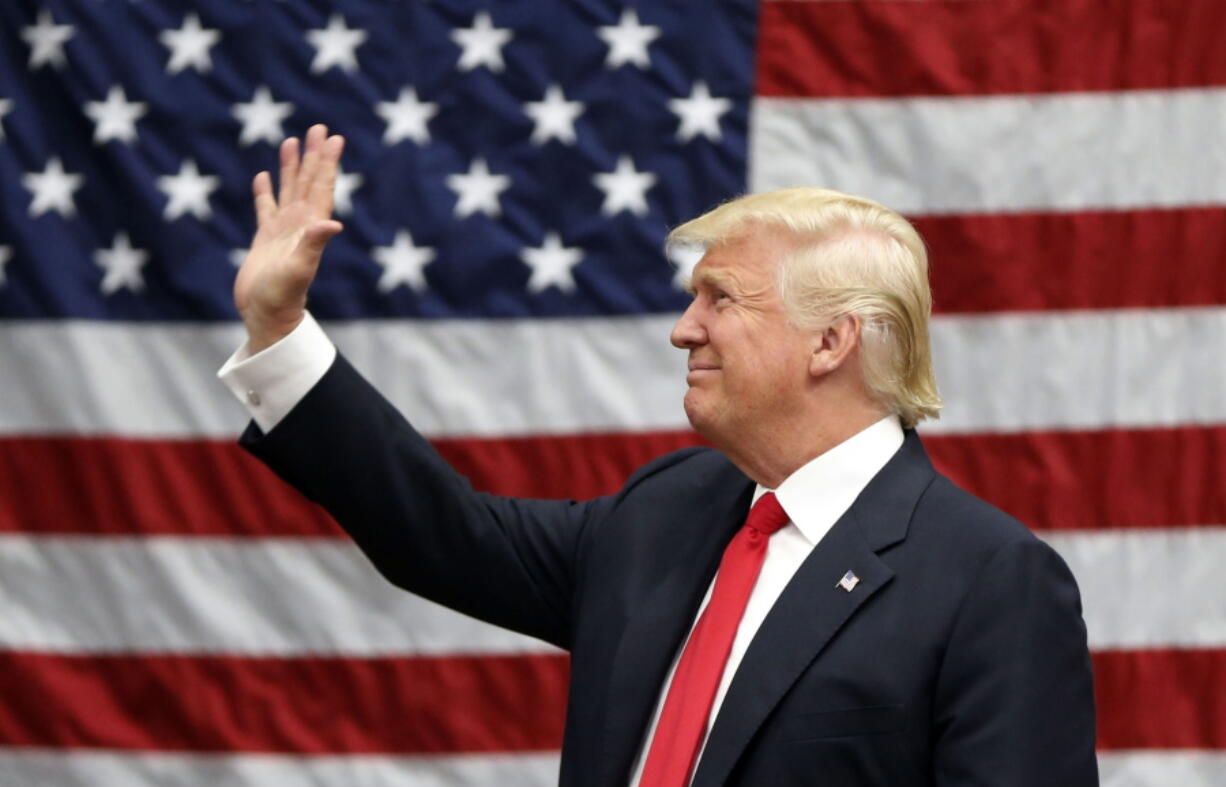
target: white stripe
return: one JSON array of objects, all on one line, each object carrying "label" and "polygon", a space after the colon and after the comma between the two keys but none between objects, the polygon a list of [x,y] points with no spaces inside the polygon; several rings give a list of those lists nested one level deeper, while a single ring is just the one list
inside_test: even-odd
[{"label": "white stripe", "polygon": [[1136,750],[1102,752],[1098,754],[1101,787],[1221,787],[1226,771],[1226,751],[1176,750],[1156,751]]},{"label": "white stripe", "polygon": [[353,544],[338,540],[264,539],[30,537],[5,534],[0,541],[0,649],[64,652],[185,652],[280,656],[330,654],[369,656],[462,653],[516,653],[552,651],[545,643],[479,622],[408,594],[382,579]]},{"label": "white stripe", "polygon": [[1221,164],[1226,158],[1226,88],[986,97],[937,97],[890,99],[833,99],[755,98],[751,114],[749,180],[753,192],[798,185],[823,186],[871,197],[905,214],[1152,207],[1226,203],[1226,181]]},{"label": "white stripe", "polygon": [[940,420],[924,428],[929,432],[964,432],[1145,427],[1226,423],[1226,307],[1158,310],[1123,310],[943,317],[933,321],[932,340],[937,377],[946,405]]},{"label": "white stripe", "polygon": [[[0,749],[0,785],[54,785],[58,787],[177,787],[263,785],[282,787],[448,787],[464,784],[510,787],[543,787],[557,783],[557,754],[482,755],[399,757],[389,755],[325,756],[238,754],[137,753],[90,750],[28,750]],[[1217,787],[1226,768],[1226,753],[1218,751],[1181,750],[1151,751],[1104,751],[1098,754],[1101,787]]]},{"label": "white stripe", "polygon": [[0,749],[0,785],[75,787],[243,787],[254,784],[281,787],[452,787],[456,785],[498,785],[502,787],[544,787],[557,783],[558,755],[551,753],[515,754],[470,754],[455,756],[403,756],[383,755],[323,756],[252,754],[131,753],[102,750],[68,750]]},{"label": "white stripe", "polygon": [[[549,645],[491,627],[418,599],[383,582],[349,542],[324,540],[72,537],[6,535],[0,541],[0,648],[60,652],[183,652],[289,656],[319,654],[366,656],[429,654],[550,652]],[[1226,572],[1219,570],[1226,556],[1226,526],[1210,526],[1152,531],[1113,530],[1043,535],[1068,562],[1081,588],[1092,648],[1226,647]]]},{"label": "white stripe", "polygon": [[1222,568],[1226,558],[1226,526],[1144,530],[1118,530],[1043,534],[1043,538],[1063,556],[1079,583],[1090,644],[1097,649],[1130,649],[1178,647],[1221,647],[1226,645],[1226,575]]},{"label": "white stripe", "polygon": [[[676,428],[684,424],[681,402],[686,358],[668,344],[672,316],[640,318],[496,321],[371,321],[326,325],[329,335],[354,363],[425,432],[432,435],[565,433],[594,430]],[[193,325],[31,321],[0,324],[0,369],[22,371],[0,375],[0,433],[123,434],[137,436],[234,436],[246,421],[245,415],[214,374],[244,337],[238,324]]]},{"label": "white stripe", "polygon": [[[427,435],[480,437],[602,431],[684,429],[685,355],[668,344],[672,315],[635,318],[532,321],[369,321],[325,326],[340,348]],[[1141,427],[1226,421],[1226,307],[1181,309],[949,316],[934,319],[933,338],[939,383],[948,405],[932,432],[1006,431],[1031,429]],[[0,326],[0,434],[59,434],[229,438],[240,432],[246,416],[214,374],[242,337],[238,325],[183,326],[179,324],[10,322]]]},{"label": "white stripe", "polygon": [[[877,2],[877,0],[764,0],[764,2],[831,2],[844,3],[873,2]],[[951,0],[902,0],[907,3],[907,1],[921,3],[926,2],[930,3],[947,2]],[[993,0],[953,0],[956,2],[989,2]]]},{"label": "white stripe", "polygon": [[[844,4],[849,3],[866,3],[877,2],[880,0],[762,0],[765,2],[787,2],[791,3],[800,2],[823,2],[840,3]],[[967,2],[992,2],[995,0],[901,0],[901,2],[930,3]]]}]

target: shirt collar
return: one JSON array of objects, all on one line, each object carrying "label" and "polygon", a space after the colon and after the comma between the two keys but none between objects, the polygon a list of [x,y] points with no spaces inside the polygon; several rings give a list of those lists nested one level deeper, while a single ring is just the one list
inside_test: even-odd
[{"label": "shirt collar", "polygon": [[904,443],[904,434],[898,418],[890,414],[803,465],[784,480],[776,490],[770,490],[758,483],[754,493],[753,502],[768,491],[773,491],[790,520],[811,545],[816,545],[837,520],[844,514],[867,485]]}]

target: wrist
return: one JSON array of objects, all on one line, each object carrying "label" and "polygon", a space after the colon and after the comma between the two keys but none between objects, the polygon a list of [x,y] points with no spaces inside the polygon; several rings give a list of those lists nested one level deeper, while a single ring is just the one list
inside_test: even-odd
[{"label": "wrist", "polygon": [[300,312],[292,318],[277,320],[245,320],[248,336],[247,347],[249,355],[254,355],[279,342],[295,330],[304,318],[304,312]]}]

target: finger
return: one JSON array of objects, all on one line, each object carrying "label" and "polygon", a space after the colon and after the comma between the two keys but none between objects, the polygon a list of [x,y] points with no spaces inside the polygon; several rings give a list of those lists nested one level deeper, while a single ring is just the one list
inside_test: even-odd
[{"label": "finger", "polygon": [[307,143],[306,150],[319,149],[327,137],[327,126],[324,124],[314,124],[308,130],[306,139]]},{"label": "finger", "polygon": [[258,224],[262,226],[276,211],[277,205],[272,193],[271,175],[266,171],[262,171],[254,177],[253,187],[254,205]]},{"label": "finger", "polygon": [[284,205],[293,199],[296,186],[299,164],[298,139],[293,136],[283,141],[280,148],[280,191],[279,204]]},{"label": "finger", "polygon": [[302,260],[311,266],[317,264],[328,241],[344,229],[340,222],[333,220],[315,221],[304,233],[299,247],[303,255]]},{"label": "finger", "polygon": [[326,127],[321,124],[317,124],[309,129],[306,137],[305,150],[298,176],[294,194],[295,199],[307,199],[320,168],[320,160]]},{"label": "finger", "polygon": [[304,234],[304,243],[311,247],[321,251],[324,245],[343,230],[343,224],[336,220],[331,219],[314,222]]},{"label": "finger", "polygon": [[336,181],[339,169],[339,160],[344,147],[344,138],[339,135],[334,135],[326,140],[321,151],[320,162],[320,169],[312,185],[312,190],[307,198],[319,216],[330,216],[332,212]]}]

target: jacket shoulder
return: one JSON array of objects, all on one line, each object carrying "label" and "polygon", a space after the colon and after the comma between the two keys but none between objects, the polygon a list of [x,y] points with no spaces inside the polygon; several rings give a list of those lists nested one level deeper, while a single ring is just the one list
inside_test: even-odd
[{"label": "jacket shoulder", "polygon": [[692,479],[693,484],[700,485],[708,481],[713,477],[737,471],[728,458],[714,449],[703,446],[694,446],[673,451],[655,458],[634,471],[620,490],[623,495],[641,485],[662,482],[675,483],[682,479]]},{"label": "jacket shoulder", "polygon": [[1022,522],[988,502],[961,488],[939,472],[917,504],[908,530],[906,550],[912,555],[925,554],[935,557],[949,581],[965,583],[968,588],[990,564],[1007,555],[1020,560],[1024,554],[1063,565],[1063,561],[1051,547]]},{"label": "jacket shoulder", "polygon": [[971,540],[1000,544],[1020,539],[1026,540],[1036,538],[1027,526],[1011,515],[960,487],[943,474],[938,473],[917,505],[916,519],[930,520],[960,530],[972,525],[975,534]]}]

